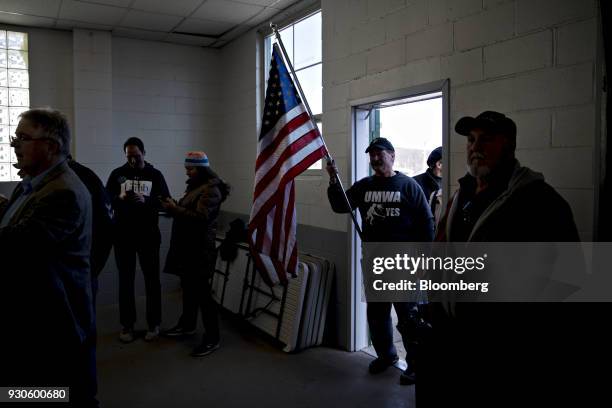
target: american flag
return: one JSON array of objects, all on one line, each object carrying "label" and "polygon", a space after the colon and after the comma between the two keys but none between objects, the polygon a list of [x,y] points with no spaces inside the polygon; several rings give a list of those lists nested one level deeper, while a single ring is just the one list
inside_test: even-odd
[{"label": "american flag", "polygon": [[280,283],[286,283],[289,275],[296,276],[298,257],[296,238],[295,177],[326,155],[327,151],[318,129],[313,123],[296,89],[282,58],[276,43],[273,50],[261,130],[258,145],[258,153],[256,163],[254,196],[249,225],[249,242],[253,260],[263,279],[271,286]]}]

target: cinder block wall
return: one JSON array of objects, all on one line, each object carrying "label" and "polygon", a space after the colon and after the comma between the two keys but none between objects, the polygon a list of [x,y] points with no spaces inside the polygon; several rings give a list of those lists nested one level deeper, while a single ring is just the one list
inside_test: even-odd
[{"label": "cinder block wall", "polygon": [[184,153],[189,150],[204,150],[212,156],[218,156],[216,149],[221,145],[219,135],[223,127],[219,119],[224,110],[220,102],[222,83],[220,79],[220,51],[199,47],[113,37],[109,32],[77,29],[73,32],[56,30],[18,27],[3,25],[3,29],[27,32],[29,36],[30,84],[31,107],[49,106],[64,111],[73,127],[73,157],[94,170],[105,183],[112,169],[125,162],[122,150],[123,142],[130,136],[141,137],[147,149],[147,158],[166,175],[172,195],[179,196],[183,193],[185,178],[183,164]]},{"label": "cinder block wall", "polygon": [[251,31],[221,49],[221,64],[223,68],[223,89],[219,101],[223,108],[221,117],[222,129],[217,138],[218,154],[210,158],[212,167],[224,179],[231,184],[232,189],[229,198],[223,205],[223,210],[230,212],[244,214],[250,214],[251,207],[257,142],[261,120],[258,107],[262,103],[260,99],[262,95],[260,78],[261,70],[258,54],[259,45],[257,33]]},{"label": "cinder block wall", "polygon": [[27,32],[29,37],[29,45],[30,103],[31,107],[51,106],[65,113],[72,124],[74,119],[73,112],[74,105],[73,90],[73,45],[72,36],[70,32],[18,27],[11,27],[16,31]]},{"label": "cinder block wall", "polygon": [[[594,0],[369,0],[323,0],[324,131],[329,147],[344,167],[348,165],[347,138],[349,134],[349,101],[446,78],[451,79],[451,130],[458,118],[465,115],[475,115],[485,110],[499,110],[516,120],[518,126],[517,157],[523,164],[543,173],[547,179],[571,204],[582,239],[591,240],[593,236],[595,168],[599,163],[594,150],[597,114],[595,81],[597,32],[597,8]],[[456,180],[465,173],[465,139],[452,133],[450,149],[451,190],[457,188]]]},{"label": "cinder block wall", "polygon": [[[594,154],[597,110],[595,103],[596,7],[594,0],[323,0],[323,125],[326,142],[346,180],[349,165],[350,101],[445,78],[451,78],[451,123],[464,115],[492,109],[508,113],[519,124],[518,159],[543,174],[571,204],[583,239],[590,240],[593,234],[595,167],[599,164]],[[30,29],[30,45],[32,106],[49,105],[64,109],[75,124],[75,157],[96,170],[104,181],[112,168],[122,163],[121,144],[130,135],[142,137],[148,149],[147,158],[165,173],[174,196],[183,192],[182,154],[185,150],[199,148],[209,152],[213,168],[233,186],[232,194],[223,207],[228,217],[249,215],[251,205],[253,174],[263,94],[260,54],[261,37],[252,30],[219,51],[154,42],[113,38],[107,33],[78,30],[73,33]],[[299,177],[297,187],[300,248],[329,258],[338,265],[332,317],[337,344],[347,345],[348,310],[347,217],[333,214],[326,199],[327,176],[323,172]],[[450,147],[451,189],[465,170],[464,138],[452,134]],[[114,262],[110,260],[100,289],[108,288],[108,301],[114,301]],[[169,224],[161,222],[167,238]]]},{"label": "cinder block wall", "polygon": [[[350,101],[446,78],[451,80],[451,121],[489,109],[505,112],[516,120],[519,130],[517,155],[520,161],[545,175],[548,180],[571,203],[583,240],[592,238],[594,181],[593,170],[595,130],[595,78],[596,10],[594,1],[563,0],[559,1],[419,0],[322,0],[323,18],[323,125],[325,140],[347,182],[350,154],[347,148],[350,135]],[[222,97],[225,108],[221,161],[216,167],[235,189],[225,207],[232,214],[249,214],[252,197],[252,181],[263,91],[261,64],[257,51],[262,46],[261,37],[251,31],[222,49],[222,59],[228,78]],[[322,173],[299,177],[296,184],[298,220],[309,232],[298,237],[301,246],[336,261],[339,266],[334,294],[335,327],[338,344],[347,345],[348,304],[347,235],[348,218],[332,213],[326,198],[327,175]],[[453,134],[450,149],[451,189],[456,189],[456,180],[465,173],[465,139]]]},{"label": "cinder block wall", "polygon": [[183,194],[185,177],[183,165],[184,153],[189,150],[197,149],[213,153],[216,145],[215,135],[221,128],[218,118],[220,113],[219,51],[197,47],[113,37],[107,32],[83,30],[74,30],[74,64],[76,157],[95,170],[105,182],[111,170],[125,162],[122,150],[123,143],[128,137],[135,136],[143,140],[146,150],[146,159],[163,172],[174,197]]},{"label": "cinder block wall", "polygon": [[[75,158],[95,171],[105,184],[112,169],[125,163],[122,145],[128,137],[135,136],[143,140],[146,151],[145,158],[164,174],[172,195],[179,199],[185,188],[184,153],[190,150],[204,150],[213,157],[217,156],[218,137],[221,127],[219,118],[222,107],[219,102],[221,84],[219,80],[219,51],[197,47],[113,37],[107,31],[75,30],[73,34],[74,50],[74,100]],[[117,271],[112,255],[100,277],[98,304],[117,303]],[[162,243],[160,259],[163,268],[169,243],[171,219],[161,218]],[[175,277],[161,274],[164,291],[179,288]],[[137,294],[144,294],[143,278],[137,273]]]}]

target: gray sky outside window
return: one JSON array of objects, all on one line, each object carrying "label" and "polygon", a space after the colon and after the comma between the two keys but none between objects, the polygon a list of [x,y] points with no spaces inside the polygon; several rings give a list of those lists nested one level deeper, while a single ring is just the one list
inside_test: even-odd
[{"label": "gray sky outside window", "polygon": [[[319,11],[279,31],[282,40],[290,60],[297,75],[313,114],[318,115],[322,113],[322,27],[321,12]],[[276,38],[273,34],[265,38],[265,73],[267,82],[272,49],[272,45],[276,43]]]},{"label": "gray sky outside window", "polygon": [[380,109],[380,136],[389,139],[394,146],[396,154],[394,169],[404,173],[409,176],[414,176],[423,172],[427,169],[426,161],[432,150],[442,145],[442,97],[403,104]]},{"label": "gray sky outside window", "polygon": [[[296,73],[301,86],[319,128],[321,130],[322,98],[322,27],[321,10],[286,27],[279,31],[284,46]],[[266,85],[269,72],[272,47],[276,40],[275,35],[270,35],[265,38],[265,71]],[[322,163],[319,161],[309,168],[309,170],[322,169]]]},{"label": "gray sky outside window", "polygon": [[318,64],[296,72],[301,85],[314,115],[322,113],[322,86],[320,85],[322,82],[322,64]]},{"label": "gray sky outside window", "polygon": [[[294,29],[293,25],[279,31],[280,34],[288,56],[289,56],[291,63],[294,64],[294,54],[293,45]],[[272,49],[272,45],[277,42],[275,36],[267,37],[267,43],[269,50],[267,54],[266,63],[266,77],[269,72],[269,64],[271,56]],[[270,45],[268,44],[271,39]]]},{"label": "gray sky outside window", "polygon": [[321,17],[321,13],[319,12],[301,21],[294,26],[294,67],[296,70],[322,62],[322,39],[321,37],[322,33],[321,29],[322,25]]}]

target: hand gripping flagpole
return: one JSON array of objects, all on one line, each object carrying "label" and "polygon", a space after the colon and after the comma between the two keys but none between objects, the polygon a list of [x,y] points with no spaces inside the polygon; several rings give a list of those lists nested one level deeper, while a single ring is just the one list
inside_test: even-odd
[{"label": "hand gripping flagpole", "polygon": [[[312,123],[315,129],[319,129],[318,128],[313,115],[292,64],[288,56],[276,24],[270,23],[270,27],[273,31],[277,40],[277,44],[274,44],[274,48],[279,45],[283,57],[293,77],[297,89],[306,108]],[[347,196],[341,181],[336,167],[334,165],[334,175],[332,176],[342,192],[345,204],[348,209],[355,228],[361,240],[363,240],[362,231],[358,223],[353,209]],[[328,150],[322,134],[319,135],[327,153],[326,157],[328,166],[334,162]]]}]

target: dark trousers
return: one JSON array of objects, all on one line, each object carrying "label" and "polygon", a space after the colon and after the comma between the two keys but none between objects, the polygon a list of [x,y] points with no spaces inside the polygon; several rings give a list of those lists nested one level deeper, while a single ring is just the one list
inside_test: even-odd
[{"label": "dark trousers", "polygon": [[159,325],[161,321],[161,294],[159,248],[160,244],[159,240],[143,240],[135,237],[132,242],[116,242],[115,247],[115,256],[117,267],[119,271],[119,296],[120,322],[123,327],[133,328],[136,320],[135,290],[134,286],[135,280],[136,258],[137,254],[143,272],[146,294],[146,316],[149,329]]},{"label": "dark trousers", "polygon": [[[367,307],[367,316],[372,343],[379,358],[387,359],[391,360],[397,358],[397,351],[393,343],[393,331],[391,313],[392,302],[368,302]],[[401,335],[403,343],[407,353],[406,361],[412,370],[415,366],[417,343],[417,330],[419,315],[417,304],[410,302],[397,302],[393,303],[398,319],[398,323],[397,328]]]},{"label": "dark trousers", "polygon": [[194,329],[197,325],[197,321],[198,311],[201,310],[203,325],[205,330],[204,341],[211,343],[215,343],[219,342],[219,327],[217,305],[212,297],[209,277],[209,273],[199,272],[194,271],[194,273],[185,274],[181,276],[181,285],[183,292],[183,311],[179,321],[179,324],[186,329]]}]

